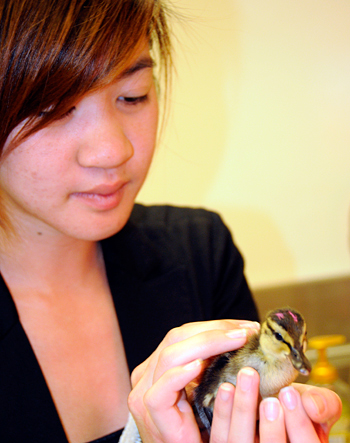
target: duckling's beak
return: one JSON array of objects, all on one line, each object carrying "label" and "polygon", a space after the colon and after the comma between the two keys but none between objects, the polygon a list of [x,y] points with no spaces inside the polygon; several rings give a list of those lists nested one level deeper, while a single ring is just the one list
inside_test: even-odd
[{"label": "duckling's beak", "polygon": [[306,376],[311,372],[311,365],[309,361],[306,357],[302,350],[297,350],[297,349],[293,347],[289,348],[291,349],[290,357],[292,364],[296,370],[297,370],[302,374]]}]

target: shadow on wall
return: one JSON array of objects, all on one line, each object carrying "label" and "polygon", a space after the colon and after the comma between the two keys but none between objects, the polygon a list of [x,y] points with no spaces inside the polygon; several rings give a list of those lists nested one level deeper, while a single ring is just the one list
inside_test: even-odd
[{"label": "shadow on wall", "polygon": [[[231,86],[231,101],[237,101],[240,66],[240,51],[237,38],[237,30],[240,20],[231,0],[224,0],[226,15],[222,17],[222,6],[218,14],[215,2],[204,0],[193,2],[193,9],[179,10],[184,16],[183,22],[174,22],[175,67],[176,71],[173,82],[173,91],[170,95],[169,116],[154,159],[150,174],[138,199],[146,203],[161,202],[183,205],[195,205],[204,200],[221,167],[227,147],[227,136],[229,132],[226,85],[229,79]],[[224,51],[222,41],[230,41],[231,52]],[[238,75],[232,79],[232,70]]]},{"label": "shadow on wall", "polygon": [[[198,9],[182,11],[186,18],[175,26],[175,66],[179,67],[174,79],[174,92],[171,96],[170,115],[160,145],[157,149],[152,169],[138,200],[145,203],[159,203],[170,202],[175,205],[206,206],[210,209],[214,208],[222,214],[246,260],[246,274],[250,283],[254,287],[261,286],[271,281],[288,281],[295,279],[296,269],[293,257],[276,223],[267,215],[256,210],[220,204],[220,190],[215,196],[214,202],[207,198],[221,171],[222,163],[227,157],[227,149],[236,150],[228,141],[233,128],[229,126],[234,118],[232,114],[239,108],[242,67],[242,52],[240,37],[242,18],[237,3],[230,0],[222,0],[219,14],[215,2],[207,0],[194,0],[192,4]],[[221,42],[230,41],[230,52]],[[227,11],[225,17],[221,16],[223,10]],[[227,88],[229,82],[229,99]]]}]

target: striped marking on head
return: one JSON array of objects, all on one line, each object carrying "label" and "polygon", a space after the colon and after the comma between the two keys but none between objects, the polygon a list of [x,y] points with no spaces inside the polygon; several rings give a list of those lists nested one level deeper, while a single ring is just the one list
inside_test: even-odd
[{"label": "striped marking on head", "polygon": [[298,324],[298,319],[297,317],[293,312],[289,311],[288,312],[291,316],[296,324],[297,322]]}]

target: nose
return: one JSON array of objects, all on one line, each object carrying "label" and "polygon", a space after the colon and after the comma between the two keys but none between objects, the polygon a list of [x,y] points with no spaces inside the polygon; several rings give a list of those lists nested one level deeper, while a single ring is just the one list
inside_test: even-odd
[{"label": "nose", "polygon": [[89,124],[86,131],[82,131],[83,136],[78,150],[77,157],[78,162],[81,166],[89,168],[96,168],[111,169],[119,167],[128,161],[134,155],[134,148],[125,131],[123,123],[117,119],[115,115],[106,115],[109,113],[105,113],[98,118],[94,118],[93,122]]}]

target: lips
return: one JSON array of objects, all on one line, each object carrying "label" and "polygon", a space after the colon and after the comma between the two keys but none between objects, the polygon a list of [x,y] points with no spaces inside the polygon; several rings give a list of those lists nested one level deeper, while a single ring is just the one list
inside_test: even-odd
[{"label": "lips", "polygon": [[122,199],[126,186],[128,182],[120,182],[112,184],[101,184],[94,187],[88,190],[71,194],[72,197],[80,201],[89,206],[99,210],[108,210],[113,209],[118,206]]},{"label": "lips", "polygon": [[82,194],[91,194],[91,195],[95,194],[99,195],[104,196],[110,195],[115,193],[124,186],[125,186],[126,182],[118,182],[120,183],[112,184],[102,184],[95,187],[89,190],[82,192]]}]

